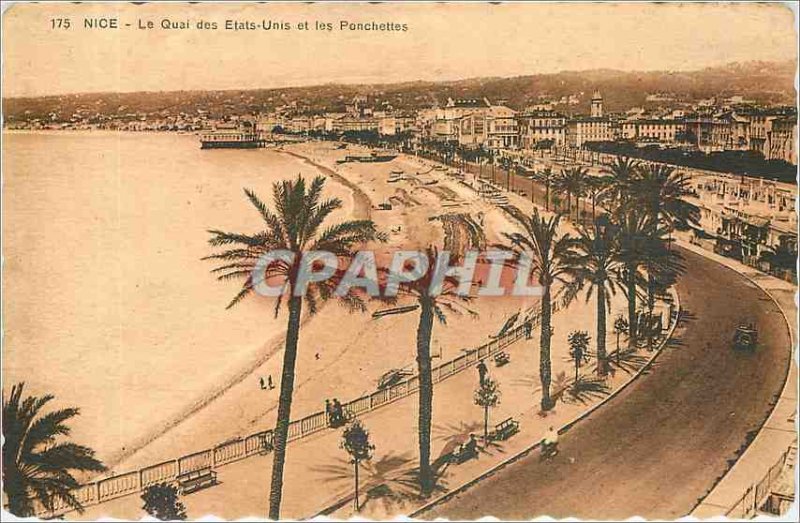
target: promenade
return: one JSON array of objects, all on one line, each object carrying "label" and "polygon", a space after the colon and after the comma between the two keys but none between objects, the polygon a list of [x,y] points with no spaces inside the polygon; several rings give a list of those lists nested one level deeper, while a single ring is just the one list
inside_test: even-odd
[{"label": "promenade", "polygon": [[[500,405],[491,411],[492,424],[511,417],[521,422],[521,432],[506,442],[488,447],[478,460],[457,466],[440,467],[439,485],[443,489],[453,488],[471,479],[539,440],[549,425],[560,427],[602,400],[628,380],[646,360],[650,353],[634,355],[622,361],[622,369],[597,391],[560,403],[545,420],[539,416],[538,332],[534,331],[532,339],[519,341],[507,349],[512,363],[500,368],[490,367],[490,375],[499,382],[502,395]],[[370,430],[376,449],[376,457],[362,470],[364,514],[373,517],[386,517],[399,513],[411,513],[420,506],[415,478],[417,447],[416,425],[417,395],[413,394],[383,408],[363,414],[361,418]],[[340,431],[324,430],[291,443],[288,451],[283,510],[285,517],[307,517],[323,512],[344,518],[352,508],[352,469],[339,445]],[[267,488],[272,456],[256,456],[218,468],[219,485],[186,497],[184,501],[191,518],[208,513],[230,518],[266,514]],[[472,433],[481,434],[483,425],[483,410],[473,404],[473,392],[477,385],[477,375],[473,366],[436,385],[434,399],[433,458],[442,458]],[[566,341],[567,333],[577,329],[586,330],[594,337],[595,312],[593,303],[586,304],[581,295],[568,310],[555,313],[552,358],[555,389],[568,385],[573,372]],[[90,519],[111,513],[133,518],[140,516],[138,495],[134,494],[88,508],[83,517]],[[614,299],[607,318],[613,318],[627,309],[620,292]],[[512,202],[528,212],[532,206],[528,200],[511,194]],[[609,329],[606,347],[612,352],[616,344],[613,330]],[[315,496],[305,495],[309,486],[314,484]],[[591,373],[593,361],[583,371]]]},{"label": "promenade", "polygon": [[[608,389],[572,398],[568,391],[547,416],[539,414],[540,392],[538,374],[538,329],[534,329],[531,340],[521,340],[506,349],[512,362],[499,368],[488,360],[489,375],[499,382],[501,393],[500,405],[490,411],[490,426],[510,417],[520,421],[520,432],[506,441],[483,446],[483,409],[473,404],[473,392],[478,384],[478,374],[473,366],[435,385],[432,457],[438,465],[437,496],[462,485],[539,441],[549,426],[560,427],[600,402],[631,378],[652,354],[643,349],[637,356],[627,358],[607,383]],[[376,447],[373,459],[364,465],[361,472],[361,517],[386,518],[402,513],[410,514],[425,503],[417,497],[417,394],[412,394],[389,405],[358,417],[370,431],[370,439]],[[287,455],[282,513],[283,518],[308,518],[322,513],[341,520],[353,516],[353,469],[340,445],[342,429],[328,429],[289,444]],[[272,464],[272,453],[245,459],[217,469],[220,484],[181,498],[191,519],[211,514],[227,519],[264,515],[267,511],[268,482]],[[579,299],[567,311],[554,314],[553,360],[554,376],[553,389],[568,384],[574,371],[567,357],[566,334],[575,328],[585,329],[594,319],[594,306]],[[143,515],[139,495],[130,495],[87,508],[82,516],[71,512],[70,517],[89,520],[112,514],[116,517],[137,519]],[[461,465],[446,465],[442,459],[458,445],[467,440],[471,433],[477,435],[482,448],[478,459]],[[620,295],[614,299],[612,314],[622,313],[625,307],[624,298]],[[609,350],[614,350],[616,340],[610,332],[607,341]],[[582,374],[593,375],[593,361],[582,370]]]}]

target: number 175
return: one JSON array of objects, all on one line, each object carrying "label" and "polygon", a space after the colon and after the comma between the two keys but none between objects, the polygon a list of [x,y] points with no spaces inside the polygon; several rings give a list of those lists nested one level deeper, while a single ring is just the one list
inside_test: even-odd
[{"label": "number 175", "polygon": [[58,28],[59,29],[69,29],[71,24],[70,23],[70,19],[66,18],[52,18],[51,21],[51,28],[54,29]]}]

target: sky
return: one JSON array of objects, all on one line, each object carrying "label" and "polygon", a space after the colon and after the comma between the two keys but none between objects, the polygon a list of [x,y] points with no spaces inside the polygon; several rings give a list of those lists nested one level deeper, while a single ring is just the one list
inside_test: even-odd
[{"label": "sky", "polygon": [[[781,4],[555,4],[440,4],[434,3],[394,4],[117,4],[18,4],[3,12],[3,97],[89,92],[265,88],[334,83],[386,83],[416,80],[448,80],[484,76],[511,76],[602,68],[626,70],[692,70],[738,61],[763,60],[796,60],[797,38],[793,11]],[[407,31],[341,31],[340,22],[406,24]],[[86,17],[117,17],[119,28],[93,29],[84,27]],[[226,20],[254,23],[259,28],[251,30],[224,30]],[[289,30],[263,30],[262,20],[292,24]],[[162,29],[161,24],[188,23],[189,29]],[[217,23],[217,29],[197,29],[198,22]],[[316,22],[333,24],[333,31],[315,29]],[[59,19],[71,21],[68,30]],[[297,27],[307,21],[309,29]]]}]

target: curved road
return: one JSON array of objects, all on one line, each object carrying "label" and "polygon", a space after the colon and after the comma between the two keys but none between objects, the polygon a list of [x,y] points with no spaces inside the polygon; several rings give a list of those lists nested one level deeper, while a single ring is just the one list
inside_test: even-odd
[{"label": "curved road", "polygon": [[[560,454],[550,462],[540,462],[538,450],[502,469],[463,492],[417,517],[426,518],[475,519],[486,515],[504,519],[527,519],[539,516],[620,519],[639,515],[648,518],[672,519],[687,515],[727,468],[750,431],[758,430],[771,410],[771,404],[780,393],[788,370],[791,343],[786,323],[777,305],[761,290],[735,271],[683,249],[687,271],[677,284],[684,313],[671,344],[666,347],[650,369],[626,389],[560,437]],[[760,346],[754,353],[732,351],[729,344],[737,322],[753,318],[759,326]]]}]

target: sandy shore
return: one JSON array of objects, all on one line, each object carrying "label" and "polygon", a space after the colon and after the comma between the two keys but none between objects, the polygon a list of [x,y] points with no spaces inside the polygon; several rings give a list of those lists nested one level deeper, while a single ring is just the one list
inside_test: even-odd
[{"label": "sandy shore", "polygon": [[[482,216],[489,241],[500,241],[498,232],[510,226],[502,212],[483,201],[470,189],[437,173],[440,182],[435,185],[423,185],[413,179],[394,184],[386,182],[391,172],[401,170],[409,174],[429,172],[431,165],[412,157],[403,156],[389,163],[361,164],[336,164],[345,153],[324,142],[311,142],[286,147],[285,152],[352,190],[353,216],[362,217],[369,211],[380,229],[392,232],[390,242],[377,248],[389,251],[398,248],[422,247],[441,240],[440,227],[427,220],[449,208]],[[417,317],[413,314],[388,317],[377,321],[365,314],[352,314],[335,304],[328,304],[315,316],[306,320],[301,333],[292,419],[321,410],[325,398],[336,397],[344,401],[374,390],[379,376],[391,368],[414,368],[414,343]],[[127,470],[209,447],[227,439],[270,428],[274,422],[277,391],[261,391],[258,382],[260,377],[272,376],[277,384],[281,363],[282,336],[274,339],[260,357],[242,370],[226,387],[203,399],[186,416],[140,450],[114,465],[115,471]],[[455,316],[448,319],[448,326],[435,326],[433,352],[445,359],[455,357],[461,350],[486,342],[489,335],[497,332],[508,316],[533,303],[519,298],[495,298],[474,303],[479,320]],[[392,211],[375,211],[376,204],[392,200]]]}]

